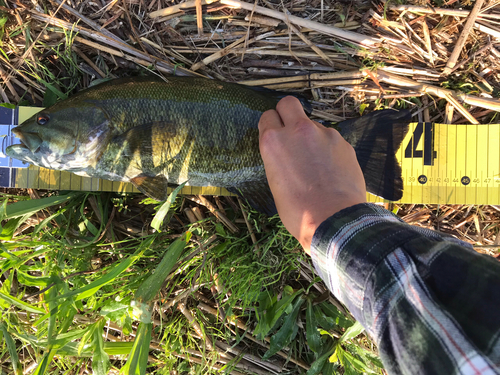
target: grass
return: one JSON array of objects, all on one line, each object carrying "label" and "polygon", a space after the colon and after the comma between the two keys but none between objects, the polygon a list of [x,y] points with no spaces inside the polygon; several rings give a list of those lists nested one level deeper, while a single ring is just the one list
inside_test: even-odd
[{"label": "grass", "polygon": [[[0,374],[206,374],[223,372],[232,374],[383,373],[376,347],[350,315],[327,291],[297,242],[285,229],[278,217],[268,218],[251,211],[241,211],[235,201],[223,201],[229,221],[237,224],[239,232],[234,235],[204,208],[179,195],[164,205],[138,195],[39,192],[43,196],[30,199],[24,192],[11,191],[1,196],[0,219]],[[140,74],[156,67],[144,57],[136,61],[128,51],[121,56],[76,42],[73,31],[26,18],[30,13],[19,10],[20,23],[12,12],[3,12],[8,4],[0,0],[0,57],[7,72],[28,85],[27,91],[16,86],[5,94],[14,102],[16,88],[23,104],[27,99],[47,106],[96,81],[89,60],[107,76]],[[193,10],[166,26],[134,12],[143,12],[142,1],[128,3],[133,25],[127,23],[127,18],[118,18],[121,5],[110,6],[100,14],[99,5],[83,2],[76,9],[106,23],[105,27],[138,49],[144,49],[160,63],[171,58],[174,69],[188,68],[207,55],[198,51],[201,47],[224,47],[248,29],[222,22],[229,17],[227,8],[204,20],[210,38],[196,41]],[[496,256],[499,226],[498,208],[488,206],[395,205],[394,210],[405,221],[426,228],[437,229],[483,247],[479,250]],[[374,72],[383,66],[430,68],[396,45],[382,46],[366,59],[357,46],[334,40],[330,36],[305,32],[314,42],[344,54],[336,63],[351,64],[351,69],[368,68]],[[395,107],[415,110],[424,106],[420,97],[406,97],[407,99],[357,99],[355,95],[345,95],[332,83],[331,87],[315,88],[316,104],[322,110],[348,117],[361,112]],[[203,73],[231,82],[262,77],[244,68],[243,56],[228,56],[205,67]],[[476,94],[480,83],[467,71],[475,69],[479,74],[484,65],[493,67],[483,54],[438,85]],[[262,46],[273,47],[278,53],[289,49],[290,55],[258,56],[259,62],[278,59],[290,65],[298,63],[294,53],[308,51],[307,47],[281,45],[271,39]],[[441,24],[454,33],[452,17],[440,21],[439,15],[426,16],[433,29],[433,40],[451,50],[451,42],[439,34]],[[318,5],[311,2],[284,3],[294,14],[316,18]],[[184,208],[199,206],[206,218],[191,223],[184,214]],[[168,54],[139,44],[130,31],[166,48]],[[355,2],[349,19],[364,16],[370,5]],[[496,118],[496,112],[483,113],[481,108],[471,109],[484,124]],[[333,24],[347,16],[329,10],[323,22]],[[430,114],[443,116],[447,100],[439,99]],[[300,59],[300,65],[327,64],[316,56]],[[383,10],[384,18],[397,22],[403,15],[388,11],[389,2]],[[484,75],[498,97],[498,80],[494,74]],[[76,21],[62,11],[57,14],[48,2],[44,9],[50,9],[55,18]],[[379,86],[367,79],[354,89],[373,90]],[[255,244],[242,218],[247,217],[255,234]],[[290,35],[285,26],[274,30],[282,37]],[[244,62],[258,61],[256,56],[247,51]],[[259,36],[264,28],[252,25],[251,32]],[[390,87],[390,92],[405,94],[405,88]],[[402,37],[386,27],[384,35]],[[358,49],[360,58],[344,51]],[[104,47],[113,47],[108,38],[100,44]],[[46,30],[47,40],[36,37]],[[420,34],[419,23],[410,24]],[[371,22],[362,21],[366,26],[377,27]],[[447,59],[440,51],[441,64]],[[23,55],[31,46],[33,54]],[[381,30],[370,28],[368,35]],[[160,0],[158,6],[171,4]],[[75,54],[73,44],[82,54]],[[182,52],[186,45],[191,53]]]},{"label": "grass", "polygon": [[[241,223],[239,235],[230,234],[212,217],[186,225],[179,225],[183,196],[173,200],[169,212],[161,212],[161,204],[134,196],[83,193],[55,194],[45,197],[31,200],[11,195],[3,197],[3,220],[0,265],[3,274],[0,295],[2,345],[0,353],[4,373],[21,373],[30,367],[34,374],[77,373],[86,367],[97,374],[124,372],[138,374],[171,372],[201,374],[223,371],[227,373],[268,373],[270,368],[282,368],[285,373],[325,373],[343,366],[346,373],[381,373],[380,362],[373,353],[373,346],[349,316],[342,313],[317,291],[326,289],[316,277],[311,284],[300,273],[309,272],[300,261],[307,262],[294,238],[289,235],[276,217],[268,218],[253,212],[248,214],[258,240],[258,251]],[[228,217],[235,222],[243,213],[227,206]],[[129,235],[119,224],[127,226],[130,234],[139,222],[144,235]],[[151,227],[155,214],[167,217],[156,229]],[[141,217],[130,206],[149,213]]]}]

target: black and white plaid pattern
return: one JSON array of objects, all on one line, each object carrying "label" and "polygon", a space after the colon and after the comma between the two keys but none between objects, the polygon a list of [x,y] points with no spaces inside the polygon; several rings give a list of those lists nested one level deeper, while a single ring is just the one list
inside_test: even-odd
[{"label": "black and white plaid pattern", "polygon": [[346,305],[378,345],[381,357],[389,374],[500,374],[500,262],[491,257],[476,253],[470,245],[433,231],[410,226],[385,209],[372,204],[361,204],[346,209],[329,218],[318,228],[312,241],[311,254],[316,270],[338,299]]}]

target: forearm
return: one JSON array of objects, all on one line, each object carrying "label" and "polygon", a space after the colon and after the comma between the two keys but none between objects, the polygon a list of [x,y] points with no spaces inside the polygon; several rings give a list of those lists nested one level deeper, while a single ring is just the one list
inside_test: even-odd
[{"label": "forearm", "polygon": [[389,212],[375,205],[361,204],[341,211],[324,222],[316,232],[311,245],[311,254],[318,272],[338,299],[347,305],[351,312],[363,325],[378,345],[386,367],[392,373],[453,373],[457,369],[484,370],[500,358],[500,349],[495,341],[500,328],[500,320],[494,312],[500,308],[500,264],[494,259],[478,254],[461,242],[433,231],[425,230],[407,225]]}]

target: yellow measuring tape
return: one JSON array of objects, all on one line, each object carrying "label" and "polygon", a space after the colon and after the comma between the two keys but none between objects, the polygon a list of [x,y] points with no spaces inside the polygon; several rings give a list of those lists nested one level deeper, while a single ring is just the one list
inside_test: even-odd
[{"label": "yellow measuring tape", "polygon": [[[500,205],[500,124],[476,125],[455,125],[424,123],[411,123],[410,129],[397,154],[397,158],[401,164],[404,184],[404,193],[400,203],[457,204],[483,204]],[[77,176],[67,172],[54,171],[32,166],[28,168],[16,168],[11,187],[66,190],[99,191],[138,192],[131,184]],[[233,195],[226,190],[216,187],[195,187],[187,186],[182,189],[183,194]],[[18,123],[22,122],[41,109],[22,106],[19,110]],[[385,202],[380,198],[367,193],[367,201],[372,202]]]},{"label": "yellow measuring tape", "polygon": [[[500,205],[500,124],[472,125],[465,125],[422,123],[411,123],[409,132],[397,154],[398,159],[401,163],[404,186],[404,192],[400,203],[459,204],[483,204]],[[369,197],[369,201],[378,201],[374,199]]]}]

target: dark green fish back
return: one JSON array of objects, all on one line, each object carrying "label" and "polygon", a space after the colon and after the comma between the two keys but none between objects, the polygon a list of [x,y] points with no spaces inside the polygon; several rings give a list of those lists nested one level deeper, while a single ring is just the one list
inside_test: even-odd
[{"label": "dark green fish back", "polygon": [[[60,106],[72,107],[79,104],[83,101],[100,106],[114,119],[120,119],[122,123],[116,124],[124,131],[136,125],[167,119],[171,120],[175,119],[196,118],[200,121],[201,126],[208,124],[212,125],[221,122],[237,121],[247,127],[256,127],[257,115],[269,109],[274,109],[279,100],[279,96],[274,96],[240,85],[201,78],[189,77],[169,77],[167,82],[156,78],[144,77],[116,79],[80,92],[66,101],[60,103]],[[230,110],[221,117],[221,110]]]}]

